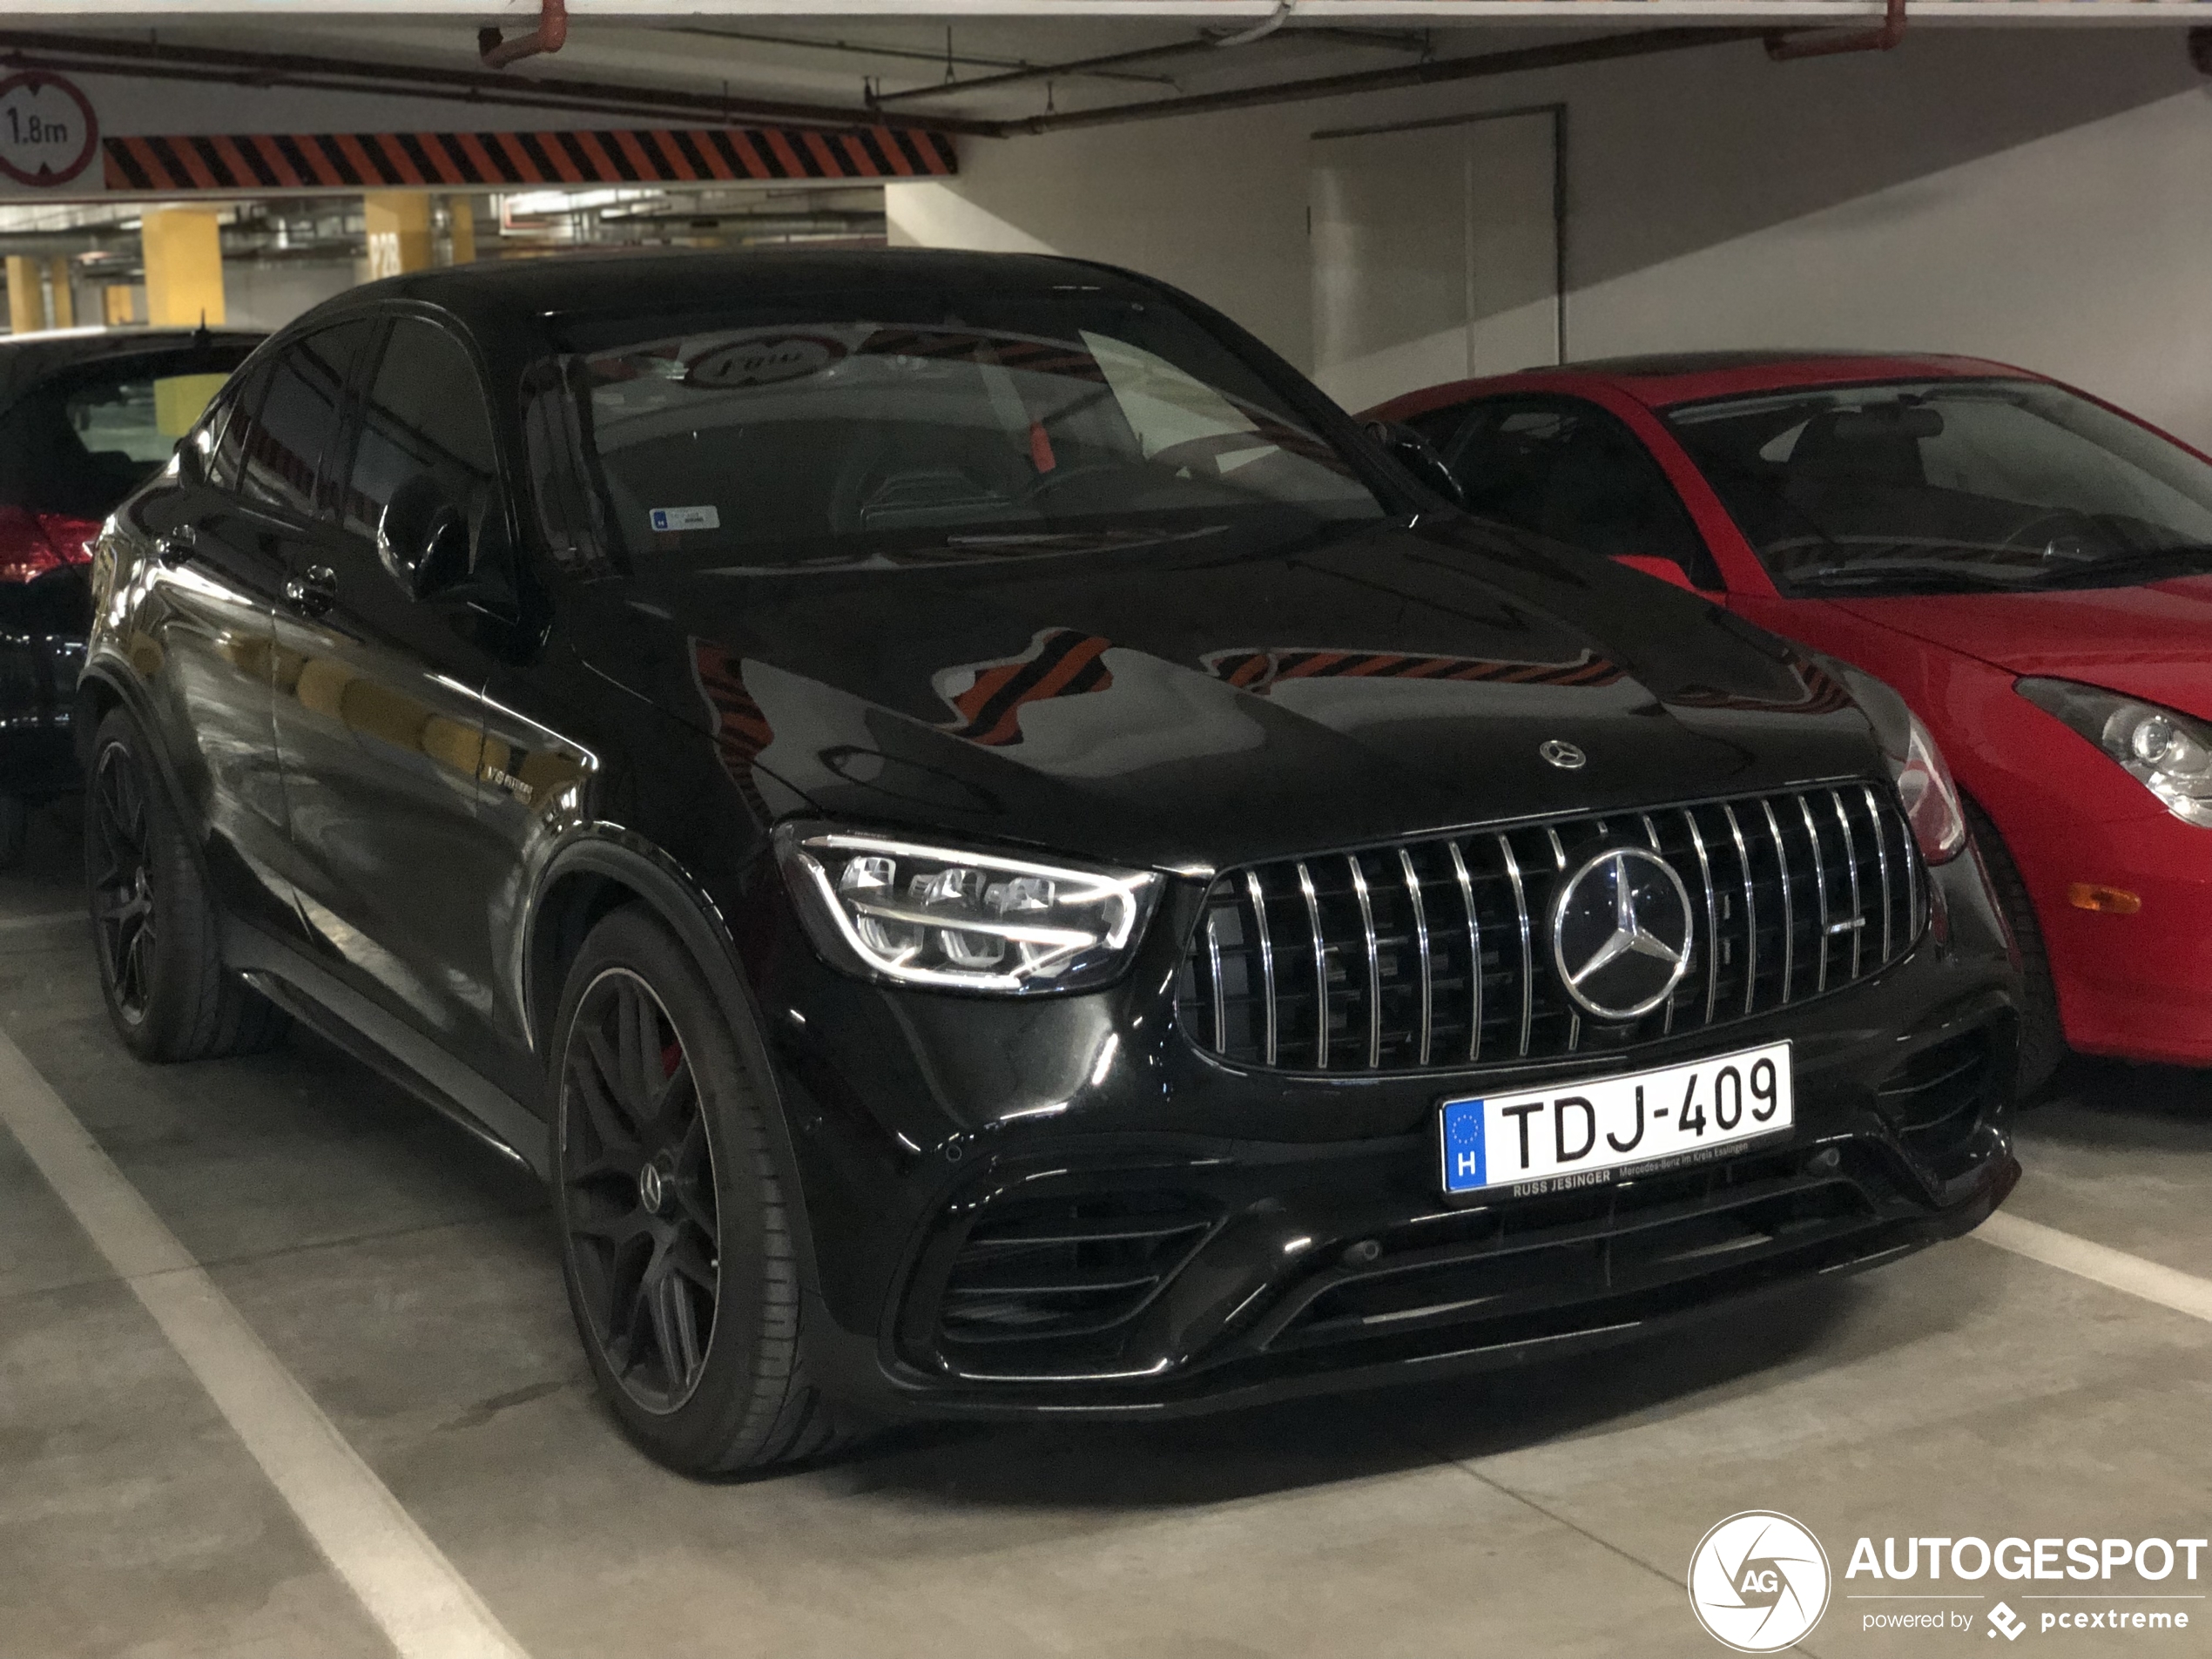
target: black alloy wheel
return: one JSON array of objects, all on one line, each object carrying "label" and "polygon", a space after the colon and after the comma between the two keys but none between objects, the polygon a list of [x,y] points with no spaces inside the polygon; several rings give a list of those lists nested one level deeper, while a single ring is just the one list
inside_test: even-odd
[{"label": "black alloy wheel", "polygon": [[223,964],[221,910],[150,759],[146,736],[130,714],[111,710],[97,728],[84,825],[86,882],[103,995],[115,1029],[134,1055],[148,1062],[176,1062],[257,1052],[277,1045],[288,1029],[288,1017]]},{"label": "black alloy wheel", "polygon": [[89,831],[91,906],[101,967],[118,1019],[135,1028],[145,1020],[152,988],[153,961],[158,938],[145,782],[127,745],[114,742],[100,752],[91,792]]},{"label": "black alloy wheel", "polygon": [[610,967],[586,988],[570,1030],[563,1062],[563,1166],[567,1231],[584,1315],[617,1385],[644,1412],[664,1416],[681,1407],[696,1391],[713,1335],[719,1287],[719,1227],[712,1143],[685,1046],[652,987],[629,968]]},{"label": "black alloy wheel", "polygon": [[692,954],[656,914],[626,905],[596,922],[569,967],[550,1042],[556,1213],[569,1299],[597,1384],[623,1429],[657,1460],[689,1475],[721,1475],[820,1454],[856,1436],[862,1427],[813,1382],[803,1333],[795,1212],[788,1198],[765,1052],[741,1000],[718,996]]}]

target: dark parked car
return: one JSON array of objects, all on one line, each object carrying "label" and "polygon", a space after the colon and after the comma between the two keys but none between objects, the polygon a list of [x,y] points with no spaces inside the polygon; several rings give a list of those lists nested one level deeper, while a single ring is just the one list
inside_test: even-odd
[{"label": "dark parked car", "polygon": [[73,789],[78,780],[68,723],[91,617],[85,570],[100,523],[122,499],[162,466],[212,392],[261,337],[254,334],[85,330],[0,339],[0,869],[20,859],[30,809],[43,799]]},{"label": "dark parked car", "polygon": [[1961,1232],[2008,1191],[2016,969],[1937,752],[1886,689],[1602,559],[1488,529],[1414,489],[1359,428],[1234,325],[1168,288],[1103,266],[1043,258],[876,253],[589,260],[410,276],[358,290],[304,317],[258,356],[97,551],[98,623],[84,684],[91,901],[115,1027],[142,1056],[183,1059],[269,1042],[285,1010],[363,1055],[535,1169],[551,1184],[571,1304],[598,1382],[629,1433],[678,1469],[734,1469],[810,1453],[886,1415],[1165,1413],[1554,1352]]}]

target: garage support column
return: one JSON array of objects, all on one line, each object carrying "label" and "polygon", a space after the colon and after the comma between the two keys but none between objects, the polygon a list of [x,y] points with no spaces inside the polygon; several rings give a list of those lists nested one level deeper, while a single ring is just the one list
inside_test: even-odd
[{"label": "garage support column", "polygon": [[473,198],[455,194],[448,198],[448,236],[451,263],[456,265],[469,263],[477,259]]},{"label": "garage support column", "polygon": [[430,199],[427,192],[371,192],[363,197],[366,226],[368,274],[372,280],[430,268],[432,261]]},{"label": "garage support column", "polygon": [[66,256],[57,256],[50,262],[51,284],[50,307],[52,327],[57,329],[75,327],[74,297],[71,262]]},{"label": "garage support column", "polygon": [[218,212],[206,207],[150,210],[143,216],[141,233],[147,298],[147,322],[153,327],[196,327],[204,320],[211,327],[223,324],[226,319]]},{"label": "garage support column", "polygon": [[9,255],[5,261],[10,330],[16,335],[41,332],[46,327],[41,272],[37,260],[29,256]]}]

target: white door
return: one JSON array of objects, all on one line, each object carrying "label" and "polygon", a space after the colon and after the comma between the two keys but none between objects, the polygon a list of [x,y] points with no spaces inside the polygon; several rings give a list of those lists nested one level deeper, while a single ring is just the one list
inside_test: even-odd
[{"label": "white door", "polygon": [[1315,379],[1339,401],[1355,411],[1396,394],[1446,381],[1560,361],[1555,112],[1541,111],[1313,139],[1311,177]]}]

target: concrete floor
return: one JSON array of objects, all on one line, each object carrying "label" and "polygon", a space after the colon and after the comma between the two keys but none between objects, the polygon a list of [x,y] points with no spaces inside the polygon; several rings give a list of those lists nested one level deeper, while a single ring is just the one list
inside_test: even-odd
[{"label": "concrete floor", "polygon": [[[624,1442],[593,1396],[562,1297],[544,1207],[529,1178],[346,1058],[304,1035],[275,1055],[156,1070],[127,1059],[105,1023],[77,899],[71,826],[42,819],[28,869],[0,879],[0,1026],[529,1656],[1144,1656],[1704,1655],[1721,1651],[1690,1618],[1683,1572],[1700,1534],[1737,1509],[1781,1509],[1822,1539],[1838,1573],[1835,1600],[1801,1650],[1824,1656],[1986,1649],[1979,1614],[1997,1595],[2082,1586],[1984,1584],[1970,1632],[1868,1633],[1843,1567],[1858,1535],[2204,1536],[2212,1520],[2212,1325],[1968,1238],[1856,1279],[1809,1287],[1783,1312],[1641,1343],[1595,1360],[1160,1426],[906,1430],[829,1467],[748,1484],[696,1485],[661,1473]],[[0,1130],[0,1655],[371,1656],[392,1650],[173,1350],[4,1130]],[[2212,1277],[2212,1077],[2076,1062],[2020,1127],[2026,1175],[2010,1211],[2197,1277]],[[2194,1601],[2187,1633],[2029,1634],[2035,1654],[2212,1653],[2212,1604]]]}]

